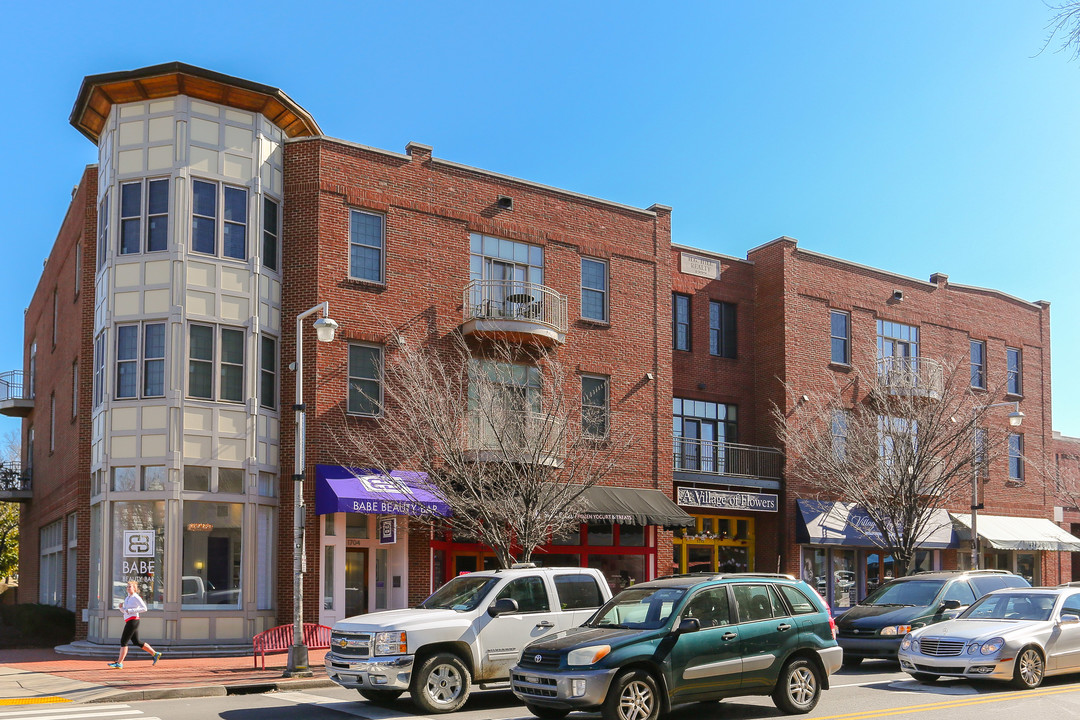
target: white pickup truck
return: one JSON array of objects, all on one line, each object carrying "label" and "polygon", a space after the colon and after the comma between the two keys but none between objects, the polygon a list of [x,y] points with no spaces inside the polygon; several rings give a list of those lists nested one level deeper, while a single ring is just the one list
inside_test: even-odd
[{"label": "white pickup truck", "polygon": [[454,712],[464,704],[474,684],[481,687],[508,682],[510,668],[518,661],[523,647],[545,635],[578,626],[612,595],[601,572],[590,568],[516,566],[512,569],[475,572],[453,578],[416,608],[384,611],[347,618],[333,625],[330,648],[324,659],[328,677],[343,687],[356,689],[372,703],[387,704],[408,690],[414,703],[426,713]]}]

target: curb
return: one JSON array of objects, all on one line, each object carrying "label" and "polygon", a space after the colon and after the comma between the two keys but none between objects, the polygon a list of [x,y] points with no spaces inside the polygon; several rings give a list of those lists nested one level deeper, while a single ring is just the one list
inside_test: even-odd
[{"label": "curb", "polygon": [[224,696],[229,695],[259,694],[287,690],[334,687],[333,680],[317,679],[289,680],[258,683],[185,687],[157,688],[109,693],[83,701],[87,704],[96,703],[133,702],[146,700]]}]

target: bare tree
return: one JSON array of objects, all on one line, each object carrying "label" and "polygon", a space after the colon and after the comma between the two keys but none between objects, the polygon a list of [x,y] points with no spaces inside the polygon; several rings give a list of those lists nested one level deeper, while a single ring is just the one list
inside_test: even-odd
[{"label": "bare tree", "polygon": [[973,392],[968,361],[939,364],[923,358],[884,358],[871,374],[856,368],[841,385],[837,380],[830,392],[793,398],[791,412],[775,408],[773,414],[786,452],[789,477],[797,478],[809,498],[856,503],[872,521],[871,527],[848,523],[870,543],[892,554],[899,575],[909,573],[917,550],[939,527],[938,510],[970,498],[975,471],[985,478],[990,462],[1008,451],[1008,435],[1000,407],[987,407],[1002,391]]},{"label": "bare tree", "polygon": [[633,441],[603,386],[582,399],[579,380],[572,379],[552,352],[501,341],[473,345],[456,331],[443,340],[416,346],[401,342],[387,352],[382,399],[368,396],[358,384],[349,391],[382,409],[375,421],[350,422],[351,430],[338,438],[342,465],[369,468],[386,473],[401,467],[425,472],[433,492],[445,500],[452,512],[444,518],[429,511],[420,514],[421,521],[453,530],[456,537],[470,537],[494,550],[500,567],[529,560],[537,547],[546,543],[550,535],[577,526],[585,509],[584,492],[611,474]]},{"label": "bare tree", "polygon": [[1046,468],[1035,467],[1037,472],[1053,481],[1047,485],[1054,488],[1054,492],[1058,501],[1067,510],[1080,510],[1080,438],[1062,436],[1054,432],[1055,448],[1051,466]]},{"label": "bare tree", "polygon": [[1040,53],[1056,41],[1058,52],[1068,52],[1070,61],[1080,58],[1080,2],[1074,1],[1059,4],[1047,4],[1048,8],[1054,13],[1046,27],[1047,35]]},{"label": "bare tree", "polygon": [[[0,579],[18,575],[19,523],[19,507],[17,503],[8,503],[0,502]],[[10,431],[0,441],[0,467],[18,469],[20,462],[20,435],[15,431]]]}]

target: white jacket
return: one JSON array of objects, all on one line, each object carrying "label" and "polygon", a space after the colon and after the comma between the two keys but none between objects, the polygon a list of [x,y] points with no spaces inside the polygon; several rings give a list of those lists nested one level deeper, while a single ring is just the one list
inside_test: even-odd
[{"label": "white jacket", "polygon": [[124,615],[125,622],[132,619],[139,619],[140,613],[147,611],[147,606],[141,597],[137,594],[126,596],[122,604],[121,609]]}]

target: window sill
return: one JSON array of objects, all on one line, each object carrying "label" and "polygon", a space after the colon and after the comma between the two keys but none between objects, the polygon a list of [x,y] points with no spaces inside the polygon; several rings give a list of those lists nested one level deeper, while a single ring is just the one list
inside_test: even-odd
[{"label": "window sill", "polygon": [[709,357],[717,359],[721,359],[725,360],[734,361],[738,360],[737,356],[733,357],[726,356],[710,352]]},{"label": "window sill", "polygon": [[1009,478],[1005,483],[1005,487],[1011,487],[1015,488],[1018,487],[1022,487],[1027,483],[1024,479]]},{"label": "window sill", "polygon": [[1006,392],[1005,395],[1006,399],[1013,401],[1020,400],[1024,399],[1024,395],[1021,393],[1014,393]]},{"label": "window sill", "polygon": [[579,323],[592,326],[599,328],[611,328],[611,321],[591,319],[592,318],[579,317]]},{"label": "window sill", "polygon": [[853,368],[850,364],[840,363],[833,361],[829,361],[829,368],[839,372],[851,372]]},{"label": "window sill", "polygon": [[346,277],[343,282],[345,285],[360,289],[366,289],[376,291],[381,291],[387,288],[386,282],[377,282],[358,278]]}]

